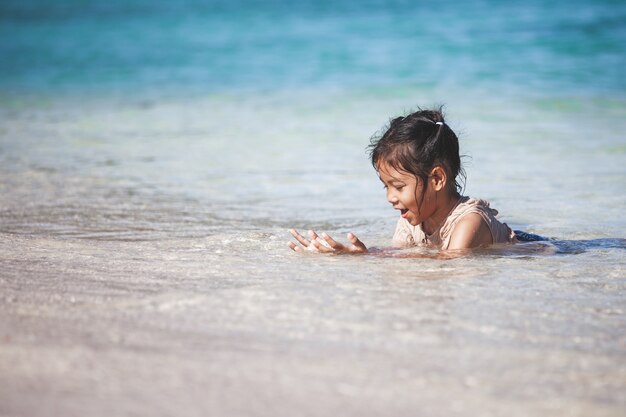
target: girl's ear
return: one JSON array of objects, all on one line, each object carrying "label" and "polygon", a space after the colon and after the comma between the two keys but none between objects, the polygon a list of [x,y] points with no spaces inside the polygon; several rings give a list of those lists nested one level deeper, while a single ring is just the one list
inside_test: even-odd
[{"label": "girl's ear", "polygon": [[446,188],[447,180],[447,174],[445,169],[440,165],[435,165],[432,169],[430,173],[429,180],[432,186],[435,191],[440,191]]}]

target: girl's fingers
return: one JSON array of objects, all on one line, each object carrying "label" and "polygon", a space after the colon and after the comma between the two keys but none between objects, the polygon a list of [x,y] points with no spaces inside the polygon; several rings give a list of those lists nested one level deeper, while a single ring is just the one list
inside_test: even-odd
[{"label": "girl's fingers", "polygon": [[293,243],[294,242],[289,242],[288,245],[293,251],[297,252],[301,252],[303,250],[302,247],[299,246]]},{"label": "girl's fingers", "polygon": [[313,253],[318,253],[320,252],[317,247],[313,244],[312,244],[305,248],[306,251],[315,252]]},{"label": "girl's fingers", "polygon": [[302,245],[307,248],[310,244],[310,242],[301,235],[300,234],[296,229],[291,229],[290,232],[293,237]]},{"label": "girl's fingers", "polygon": [[333,238],[326,233],[319,235],[314,230],[309,230],[308,233],[310,240],[301,235],[296,229],[290,229],[290,233],[300,244],[301,246],[289,241],[288,245],[291,249],[297,252],[301,252],[305,250],[318,253],[329,253],[333,252],[337,253],[346,252],[366,252],[367,250],[366,246],[352,233],[348,233],[347,237],[351,244],[352,245],[347,246],[334,240]]},{"label": "girl's fingers", "polygon": [[332,248],[328,247],[322,242],[321,242],[318,240],[312,240],[311,243],[312,246],[315,247],[316,250],[321,253],[326,253],[331,252],[334,250]]},{"label": "girl's fingers", "polygon": [[341,251],[345,249],[344,245],[341,244],[334,240],[332,237],[325,233],[322,233],[322,235],[323,239],[327,242],[330,247],[335,250]]},{"label": "girl's fingers", "polygon": [[315,247],[316,251],[322,253],[326,253],[330,251],[328,246],[327,246],[325,242],[320,239],[318,234],[314,230],[310,230],[308,233],[310,237],[312,246]]},{"label": "girl's fingers", "polygon": [[321,237],[313,230],[308,231],[311,241],[311,243],[314,244],[319,251],[324,253],[332,251],[332,247],[325,241],[325,237],[323,240],[322,238],[323,236],[327,235],[323,232]]},{"label": "girl's fingers", "polygon": [[348,233],[347,237],[350,242],[351,242],[353,246],[352,251],[360,251],[358,252],[366,251],[367,249],[365,245],[352,233]]}]

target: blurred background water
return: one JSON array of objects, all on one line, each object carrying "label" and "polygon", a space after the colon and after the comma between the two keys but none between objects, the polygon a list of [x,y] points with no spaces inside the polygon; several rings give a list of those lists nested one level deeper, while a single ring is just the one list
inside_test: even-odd
[{"label": "blurred background water", "polygon": [[[5,0],[0,3],[0,286],[0,415],[285,415],[530,415],[620,415],[626,404],[624,215],[626,179],[626,4],[622,1],[431,2],[423,1],[185,1]],[[556,255],[525,253],[483,253],[455,261],[403,260],[369,257],[297,256],[286,249],[288,227],[315,228],[339,235],[352,230],[371,246],[388,246],[395,221],[364,148],[392,116],[439,104],[445,105],[450,126],[459,134],[467,175],[466,194],[489,199],[509,225],[562,240]]]}]

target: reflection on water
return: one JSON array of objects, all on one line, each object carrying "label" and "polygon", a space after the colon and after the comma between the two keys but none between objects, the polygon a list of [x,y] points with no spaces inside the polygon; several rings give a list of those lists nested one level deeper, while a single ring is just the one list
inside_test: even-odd
[{"label": "reflection on water", "polygon": [[599,249],[597,250],[606,249],[626,249],[626,239],[591,239],[589,240],[556,241],[553,244],[558,248],[558,254],[575,254],[584,252],[588,250]]},{"label": "reflection on water", "polygon": [[626,249],[626,239],[616,238],[605,238],[603,239],[573,240],[563,240],[551,239],[547,241],[532,242],[520,243],[512,245],[505,245],[475,250],[472,255],[483,256],[531,256],[554,255],[574,255],[584,253],[588,251],[599,250]]}]

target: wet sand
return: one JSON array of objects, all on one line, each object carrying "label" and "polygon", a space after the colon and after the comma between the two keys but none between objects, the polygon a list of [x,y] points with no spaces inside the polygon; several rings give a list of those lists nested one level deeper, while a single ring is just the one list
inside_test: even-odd
[{"label": "wet sand", "polygon": [[[626,404],[626,333],[623,249],[596,250],[576,255],[533,257],[480,257],[443,262],[353,257],[295,256],[284,249],[284,237],[278,229],[273,233],[240,233],[196,239],[138,242],[75,240],[2,234],[0,239],[2,295],[0,309],[0,414],[8,416],[213,415],[230,416],[321,415],[547,416],[620,416]],[[571,264],[572,257],[583,263],[604,264],[601,277]],[[235,247],[239,249],[237,258],[228,254]]]}]

